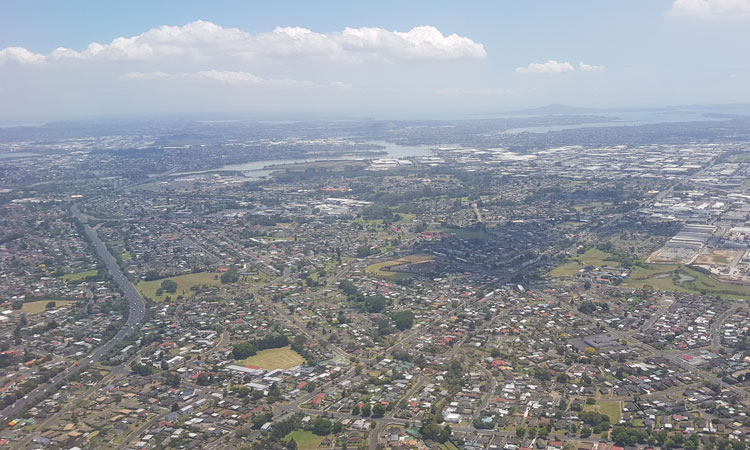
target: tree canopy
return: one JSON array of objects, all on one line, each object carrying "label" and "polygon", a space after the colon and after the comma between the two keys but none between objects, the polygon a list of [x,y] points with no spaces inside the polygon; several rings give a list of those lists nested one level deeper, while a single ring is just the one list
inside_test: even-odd
[{"label": "tree canopy", "polygon": [[393,318],[395,323],[396,328],[402,331],[411,328],[414,322],[414,318],[415,318],[414,314],[410,311],[401,311],[394,314]]}]

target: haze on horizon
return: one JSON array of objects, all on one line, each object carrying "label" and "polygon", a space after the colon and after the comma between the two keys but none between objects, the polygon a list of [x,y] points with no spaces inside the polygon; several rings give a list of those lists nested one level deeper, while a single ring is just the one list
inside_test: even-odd
[{"label": "haze on horizon", "polygon": [[154,6],[152,2],[136,1],[122,3],[44,0],[4,4],[0,29],[0,119],[37,118],[56,119],[124,114],[249,114],[456,115],[535,107],[552,103],[592,107],[636,107],[750,102],[750,60],[750,0],[633,0],[625,2],[485,1],[462,5],[451,2],[371,2],[357,5],[338,1],[312,6],[300,1],[262,6],[238,2],[165,2]]}]

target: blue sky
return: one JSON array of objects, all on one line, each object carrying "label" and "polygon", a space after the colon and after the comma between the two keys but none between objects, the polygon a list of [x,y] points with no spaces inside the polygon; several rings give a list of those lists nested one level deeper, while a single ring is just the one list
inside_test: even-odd
[{"label": "blue sky", "polygon": [[750,102],[750,0],[549,0],[449,2],[435,1],[322,2],[138,1],[29,1],[4,3],[0,17],[0,118],[37,117],[59,118],[108,114],[171,113],[283,113],[298,112],[386,116],[463,115],[560,103],[597,107],[630,107],[712,103]]}]

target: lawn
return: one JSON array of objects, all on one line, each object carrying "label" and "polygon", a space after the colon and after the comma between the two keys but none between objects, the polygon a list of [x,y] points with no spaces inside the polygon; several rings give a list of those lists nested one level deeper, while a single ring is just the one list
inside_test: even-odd
[{"label": "lawn", "polygon": [[66,274],[61,276],[61,279],[69,281],[83,280],[87,277],[91,276],[95,276],[98,274],[97,270],[90,270],[86,271],[75,273]]},{"label": "lawn", "polygon": [[621,403],[618,401],[611,401],[607,402],[599,402],[599,412],[606,415],[610,417],[610,422],[614,424],[619,423],[621,416]]},{"label": "lawn", "polygon": [[605,259],[614,255],[595,248],[586,251],[584,254],[571,257],[568,261],[557,267],[550,272],[550,275],[554,277],[572,277],[581,269],[589,265],[599,267],[601,266],[616,267],[620,265],[615,261],[605,261]]},{"label": "lawn", "polygon": [[267,370],[282,369],[287,369],[302,364],[305,359],[288,346],[282,348],[262,350],[255,355],[242,360],[236,360],[238,365],[259,367]]},{"label": "lawn", "polygon": [[196,285],[201,286],[205,284],[211,286],[216,286],[221,285],[220,274],[212,272],[200,272],[172,277],[168,277],[178,285],[177,292],[170,294],[166,292],[160,296],[156,296],[156,292],[160,287],[162,282],[167,278],[151,281],[141,281],[136,286],[139,292],[145,297],[151,298],[158,302],[163,301],[168,294],[173,299],[180,295],[187,297],[191,296],[196,293],[189,288]]},{"label": "lawn", "polygon": [[46,306],[50,301],[54,301],[56,304],[56,308],[70,304],[75,303],[75,301],[66,300],[41,300],[39,301],[27,302],[22,305],[21,311],[30,314],[38,314],[46,310]]},{"label": "lawn", "polygon": [[[750,299],[750,287],[718,281],[703,273],[688,267],[675,265],[666,265],[648,264],[647,267],[635,267],[631,275],[623,284],[629,287],[642,288],[647,284],[657,290],[662,290],[680,292],[690,292],[699,293],[704,290],[707,295],[718,295],[726,298],[741,299]],[[679,282],[680,274],[694,279]]]},{"label": "lawn", "polygon": [[615,424],[619,423],[621,416],[621,402],[617,401],[601,401],[594,405],[586,405],[584,409],[590,411],[597,411],[608,416],[610,419],[610,423]]},{"label": "lawn", "polygon": [[299,430],[295,430],[285,436],[282,440],[288,442],[294,439],[298,449],[302,450],[306,450],[317,449],[320,445],[324,438],[324,437],[315,435],[315,434],[309,431]]}]

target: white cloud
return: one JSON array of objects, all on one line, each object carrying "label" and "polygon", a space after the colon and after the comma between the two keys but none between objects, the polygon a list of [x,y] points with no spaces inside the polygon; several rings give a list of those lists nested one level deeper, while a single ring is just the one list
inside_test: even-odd
[{"label": "white cloud", "polygon": [[347,28],[341,32],[319,33],[300,27],[275,28],[272,32],[252,34],[236,28],[226,28],[210,22],[200,20],[181,26],[162,26],[131,37],[119,37],[107,44],[92,43],[84,50],[75,50],[61,47],[45,55],[35,54],[24,48],[12,47],[0,50],[0,64],[11,62],[26,64],[70,60],[166,61],[189,62],[228,59],[254,60],[261,58],[303,58],[332,60],[350,63],[358,63],[368,61],[389,62],[406,60],[484,59],[487,55],[483,45],[468,38],[454,34],[445,36],[437,28],[430,26],[420,26],[404,32],[367,27],[359,28]]},{"label": "white cloud", "polygon": [[581,71],[587,72],[604,71],[605,67],[602,65],[588,65],[581,61],[578,66]]},{"label": "white cloud", "polygon": [[430,26],[413,27],[409,32],[390,31],[379,28],[346,28],[341,35],[334,38],[344,50],[353,54],[378,55],[377,59],[442,59],[485,58],[486,54],[483,45],[475,42],[468,38],[454,34],[447,36],[443,35],[437,28]]},{"label": "white cloud", "polygon": [[[120,79],[128,81],[150,81],[173,80],[178,79],[232,85],[247,85],[291,87],[324,87],[310,81],[301,81],[290,79],[265,79],[244,71],[229,71],[207,70],[187,73],[166,73],[161,71],[147,72],[131,72],[120,76]],[[351,85],[336,81],[324,86],[338,88],[347,88]]]},{"label": "white cloud", "polygon": [[29,64],[38,64],[43,62],[45,58],[45,55],[36,54],[22,47],[8,47],[0,50],[0,66],[6,63]]},{"label": "white cloud", "polygon": [[531,63],[524,67],[519,67],[514,70],[518,73],[525,74],[558,74],[566,72],[571,72],[576,69],[568,62],[559,62],[555,60],[549,60],[544,63]]},{"label": "white cloud", "polygon": [[750,0],[675,0],[669,14],[676,16],[691,17],[711,19],[745,19],[750,18]]}]

